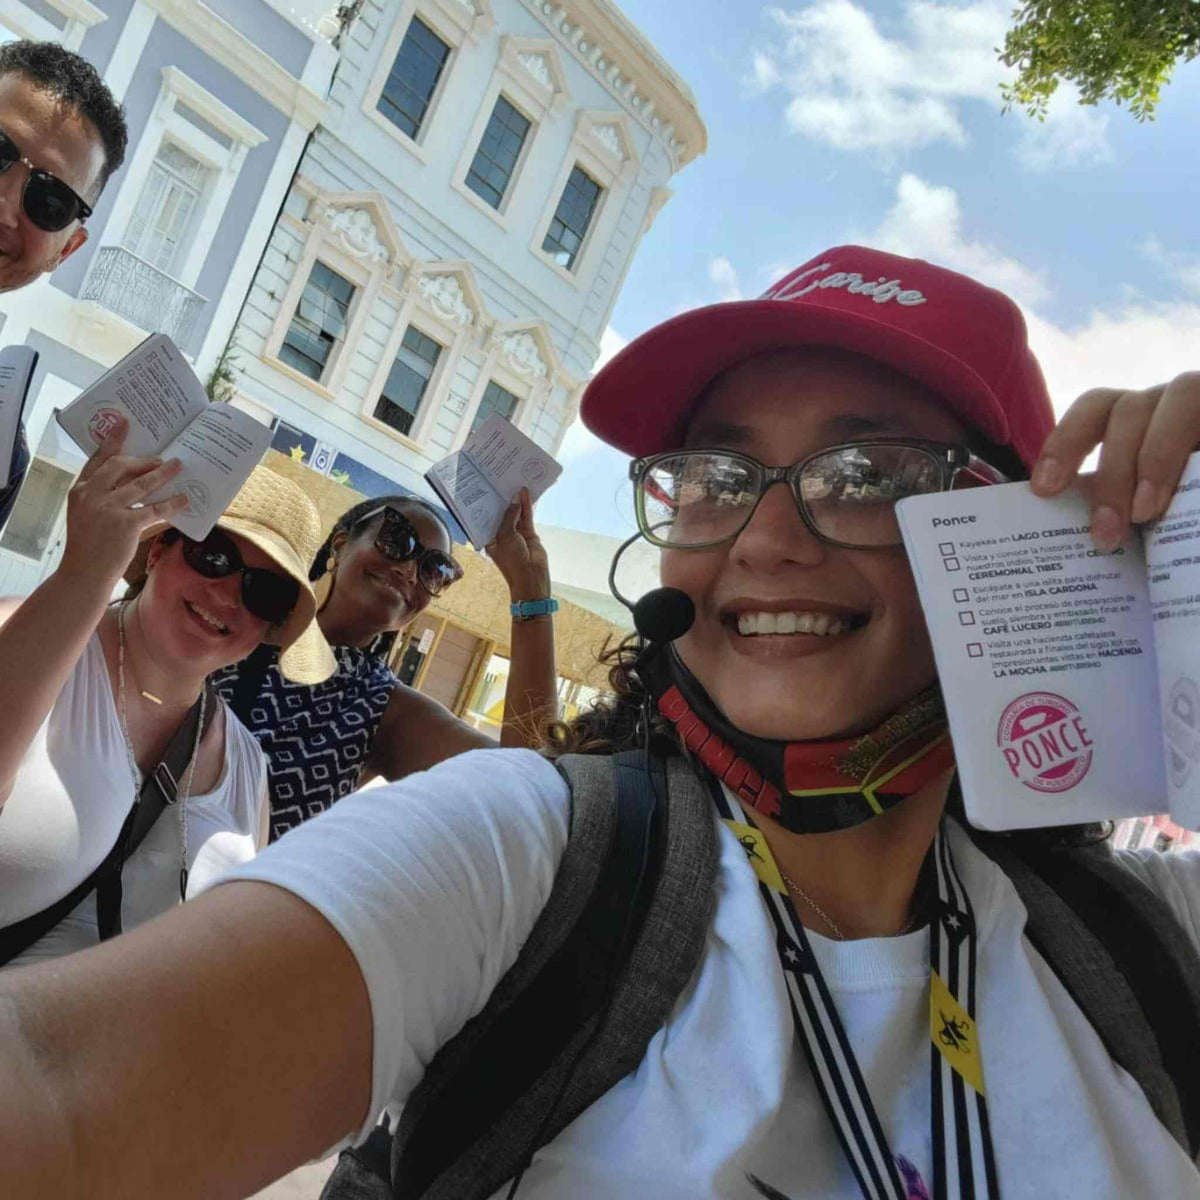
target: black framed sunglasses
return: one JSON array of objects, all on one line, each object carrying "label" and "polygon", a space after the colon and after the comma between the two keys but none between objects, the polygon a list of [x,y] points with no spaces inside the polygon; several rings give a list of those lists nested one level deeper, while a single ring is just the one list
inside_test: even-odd
[{"label": "black framed sunglasses", "polygon": [[272,624],[281,623],[290,615],[299,597],[300,585],[293,577],[269,569],[246,566],[235,542],[219,529],[215,529],[201,542],[178,533],[184,561],[198,574],[209,579],[218,579],[241,573],[241,601],[246,610],[256,617]]},{"label": "black framed sunglasses", "polygon": [[59,232],[76,220],[83,221],[90,217],[93,210],[71,187],[51,173],[37,167],[23,155],[8,135],[0,129],[0,174],[4,174],[17,163],[23,163],[29,171],[22,193],[22,206],[25,213],[34,225],[46,232]]},{"label": "black framed sunglasses", "polygon": [[768,467],[749,455],[728,450],[697,448],[663,453],[636,460],[630,465],[639,529],[648,542],[663,548],[688,549],[714,546],[736,538],[748,524],[767,489],[778,483],[787,484],[803,521],[816,537],[829,544],[854,549],[883,549],[903,545],[894,505],[902,498],[957,488],[1005,483],[1008,479],[961,444],[896,438],[841,444],[825,448],[788,467]]},{"label": "black framed sunglasses", "polygon": [[383,520],[376,534],[374,545],[376,550],[385,557],[394,562],[407,562],[415,559],[417,563],[417,579],[421,587],[431,596],[438,596],[463,576],[463,568],[450,554],[423,545],[415,528],[404,514],[389,506],[381,506],[364,515],[357,524],[362,525],[383,512]]}]

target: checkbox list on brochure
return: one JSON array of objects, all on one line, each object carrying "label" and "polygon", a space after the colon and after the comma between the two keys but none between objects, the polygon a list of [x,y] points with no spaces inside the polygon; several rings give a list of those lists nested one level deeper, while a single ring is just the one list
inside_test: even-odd
[{"label": "checkbox list on brochure", "polygon": [[938,550],[943,559],[944,567],[947,572],[953,572],[961,569],[961,565],[956,553],[956,549],[954,543],[950,542],[943,542],[938,544]]}]

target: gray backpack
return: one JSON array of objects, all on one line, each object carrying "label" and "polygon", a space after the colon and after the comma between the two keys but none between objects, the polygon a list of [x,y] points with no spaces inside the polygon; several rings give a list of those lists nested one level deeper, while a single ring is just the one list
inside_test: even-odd
[{"label": "gray backpack", "polygon": [[[395,1131],[380,1127],[365,1145],[343,1154],[320,1200],[486,1200],[511,1179],[510,1197],[536,1152],[635,1067],[699,964],[713,912],[718,851],[710,794],[683,758],[660,761],[637,751],[608,757],[567,756],[558,763],[573,792],[569,839],[551,894],[516,962],[497,986],[485,1008],[440,1050],[407,1102]],[[1030,838],[972,832],[971,836],[1012,881],[1030,914],[1025,932],[1094,1026],[1112,1058],[1138,1081],[1158,1118],[1194,1160],[1200,1150],[1200,961],[1168,906],[1120,863],[1105,844],[1052,850]]]}]

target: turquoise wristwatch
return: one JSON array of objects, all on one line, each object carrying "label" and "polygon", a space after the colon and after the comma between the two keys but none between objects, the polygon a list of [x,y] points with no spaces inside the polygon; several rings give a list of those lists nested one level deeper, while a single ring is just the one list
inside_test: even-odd
[{"label": "turquoise wristwatch", "polygon": [[547,597],[541,599],[512,603],[510,609],[512,617],[519,621],[528,620],[535,617],[553,614],[559,610],[559,603],[554,597]]}]

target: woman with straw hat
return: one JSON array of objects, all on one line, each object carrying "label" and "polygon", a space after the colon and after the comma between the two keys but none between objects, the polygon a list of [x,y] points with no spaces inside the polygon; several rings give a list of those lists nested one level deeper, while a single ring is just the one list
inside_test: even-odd
[{"label": "woman with straw hat", "polygon": [[[206,685],[208,675],[267,640],[283,648],[283,667],[292,678],[315,684],[333,669],[332,654],[312,619],[316,607],[306,570],[321,533],[318,512],[296,486],[259,466],[201,543],[162,525],[188,503],[180,495],[146,506],[138,501],[174,478],[180,464],[123,457],[124,428],[114,430],[89,461],[69,495],[66,545],[60,565],[29,598],[0,601],[0,709],[6,714],[0,735],[0,964],[30,962],[78,950],[166,910],[226,867],[249,860],[266,840],[265,759],[255,740]],[[115,606],[108,599],[123,573],[132,587]]]}]

